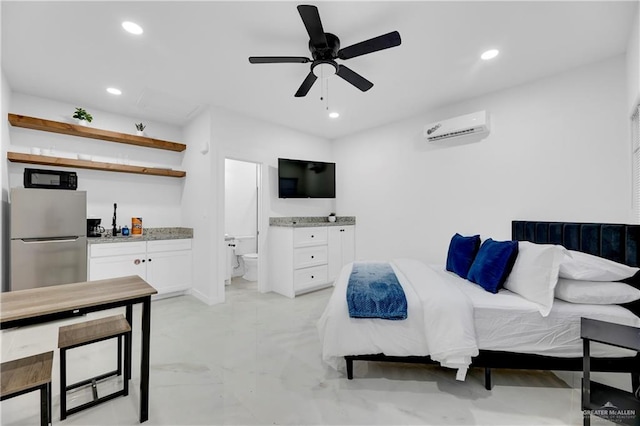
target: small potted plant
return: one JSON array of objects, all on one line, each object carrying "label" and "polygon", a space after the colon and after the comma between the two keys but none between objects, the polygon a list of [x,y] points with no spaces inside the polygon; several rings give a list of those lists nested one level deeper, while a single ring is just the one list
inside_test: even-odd
[{"label": "small potted plant", "polygon": [[336,220],[336,214],[332,212],[332,213],[329,214],[328,219],[329,222],[335,222]]},{"label": "small potted plant", "polygon": [[139,136],[144,136],[144,129],[146,128],[146,124],[145,126],[141,121],[141,123],[137,123],[135,124],[136,128],[136,134]]},{"label": "small potted plant", "polygon": [[73,118],[77,120],[78,124],[86,126],[90,123],[93,119],[92,115],[85,110],[85,109],[77,107],[72,117]]}]

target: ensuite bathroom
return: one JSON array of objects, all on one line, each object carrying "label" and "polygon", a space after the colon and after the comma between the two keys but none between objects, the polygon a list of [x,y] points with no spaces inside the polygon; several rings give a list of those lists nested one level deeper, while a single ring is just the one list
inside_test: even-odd
[{"label": "ensuite bathroom", "polygon": [[228,289],[240,290],[244,289],[257,291],[258,269],[258,243],[257,239],[258,221],[258,199],[259,189],[258,185],[259,167],[257,163],[226,158],[225,163],[225,245],[227,252],[227,269],[225,279],[225,283]]}]

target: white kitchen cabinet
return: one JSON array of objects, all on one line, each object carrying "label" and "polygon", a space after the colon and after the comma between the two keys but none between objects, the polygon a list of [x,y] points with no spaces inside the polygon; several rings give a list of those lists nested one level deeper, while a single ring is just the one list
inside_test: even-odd
[{"label": "white kitchen cabinet", "polygon": [[89,280],[97,280],[114,278],[133,275],[137,275],[146,280],[146,242],[141,241],[139,242],[114,243],[104,244],[91,244],[89,251],[89,265],[88,272]]},{"label": "white kitchen cabinet", "polygon": [[147,260],[146,264],[147,272],[147,281],[161,294],[185,290],[191,288],[192,278],[192,262],[191,239],[185,239],[183,240],[159,240],[147,242]]},{"label": "white kitchen cabinet", "polygon": [[177,239],[175,240],[162,240],[96,244],[91,244],[89,252],[89,280],[95,280],[120,277],[132,275],[137,275],[144,279],[157,290],[159,295],[188,290],[192,285],[192,262],[191,239]]},{"label": "white kitchen cabinet", "polygon": [[355,226],[350,225],[338,226],[328,227],[328,251],[329,255],[328,262],[328,278],[332,283],[337,278],[343,266],[355,260]]},{"label": "white kitchen cabinet", "polygon": [[[269,231],[269,284],[272,291],[292,298],[297,295],[332,285],[333,279],[330,272],[330,268],[341,268],[345,259],[354,259],[354,226],[324,226],[302,227],[272,226]],[[347,232],[339,230],[348,228]]]}]

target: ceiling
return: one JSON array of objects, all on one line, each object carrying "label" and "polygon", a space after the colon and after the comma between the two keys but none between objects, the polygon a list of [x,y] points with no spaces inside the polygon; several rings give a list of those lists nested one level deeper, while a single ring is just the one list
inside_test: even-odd
[{"label": "ceiling", "polygon": [[[325,31],[338,35],[342,48],[397,29],[402,37],[401,46],[341,62],[374,83],[373,89],[363,93],[335,75],[327,81],[328,95],[321,102],[322,86],[319,79],[305,98],[293,97],[309,70],[309,64],[249,64],[248,56],[309,56],[307,33],[296,8],[299,2],[200,1],[56,2],[2,1],[2,68],[13,91],[69,102],[81,106],[130,115],[136,120],[149,119],[183,125],[209,104],[328,139],[334,139],[440,107],[624,53],[638,5],[637,1],[550,1],[446,2],[424,1],[316,2]],[[125,32],[119,24],[127,19],[142,25],[145,33],[138,37]],[[500,55],[492,61],[480,61],[479,54],[490,48],[500,49]],[[118,87],[123,93],[120,97],[107,94],[106,87]],[[338,119],[328,118],[327,109],[341,113]]]}]

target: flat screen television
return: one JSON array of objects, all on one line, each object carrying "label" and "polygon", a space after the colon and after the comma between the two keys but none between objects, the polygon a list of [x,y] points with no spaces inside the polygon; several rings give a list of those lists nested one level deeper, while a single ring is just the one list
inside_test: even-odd
[{"label": "flat screen television", "polygon": [[278,165],[279,198],[335,198],[335,163],[278,158]]}]

